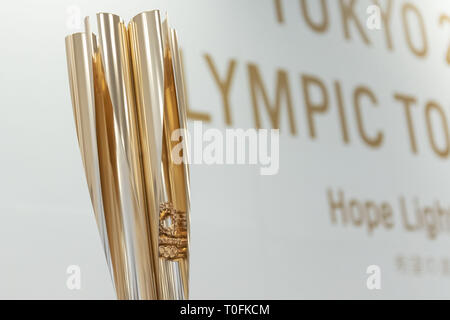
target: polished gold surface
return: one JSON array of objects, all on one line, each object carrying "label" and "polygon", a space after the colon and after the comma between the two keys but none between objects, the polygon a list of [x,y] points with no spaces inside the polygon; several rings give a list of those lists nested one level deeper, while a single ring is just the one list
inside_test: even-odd
[{"label": "polished gold surface", "polygon": [[177,211],[174,207],[172,203],[165,203],[160,205],[159,245],[159,253],[160,257],[174,261],[187,258],[187,226],[186,213]]},{"label": "polished gold surface", "polygon": [[188,299],[189,267],[189,176],[187,163],[176,164],[172,161],[171,150],[180,141],[170,141],[172,131],[186,128],[186,114],[184,87],[177,40],[175,31],[169,27],[167,21],[161,24],[159,11],[149,11],[135,16],[127,27],[120,17],[106,13],[97,14],[98,38],[91,32],[89,21],[86,17],[86,32],[71,35],[66,38],[66,48],[73,107],[78,139],[95,214],[118,299]]}]

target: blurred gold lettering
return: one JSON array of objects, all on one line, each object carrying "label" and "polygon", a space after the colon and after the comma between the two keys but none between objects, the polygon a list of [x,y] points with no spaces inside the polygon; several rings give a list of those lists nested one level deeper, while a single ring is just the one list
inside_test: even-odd
[{"label": "blurred gold lettering", "polygon": [[[440,157],[445,158],[449,156],[450,149],[450,145],[448,127],[447,120],[444,112],[440,105],[435,102],[431,101],[426,104],[425,111],[428,137],[432,147],[433,151]],[[436,142],[435,136],[433,132],[433,126],[431,120],[431,112],[433,111],[437,112],[441,120],[445,146],[444,144],[444,148],[439,148]]]},{"label": "blurred gold lettering", "polygon": [[290,127],[290,132],[294,135],[296,135],[296,128],[293,108],[287,72],[284,70],[279,69],[277,72],[275,103],[271,104],[257,65],[253,64],[248,64],[248,77],[251,91],[251,95],[256,128],[261,128],[261,123],[258,100],[258,92],[262,95],[265,107],[270,117],[272,128],[276,129],[280,129],[280,114],[282,97],[286,102]]},{"label": "blurred gold lettering", "polygon": [[274,0],[275,8],[277,19],[277,20],[280,24],[284,23],[284,18],[283,11],[282,7],[281,0]]},{"label": "blurred gold lettering", "polygon": [[371,90],[366,87],[361,86],[356,88],[353,95],[355,112],[357,121],[357,125],[359,133],[364,142],[370,146],[375,148],[380,146],[383,140],[383,133],[379,131],[376,136],[377,137],[372,138],[368,136],[364,127],[361,111],[360,100],[363,95],[367,96],[374,104],[375,107],[377,104],[377,100],[375,96]]},{"label": "blurred gold lettering", "polygon": [[[427,53],[428,49],[427,39],[426,34],[423,18],[420,12],[417,7],[410,3],[405,3],[402,8],[402,20],[408,46],[415,56],[420,57],[425,57]],[[411,37],[410,30],[410,26],[408,22],[408,16],[409,11],[415,14],[420,30],[422,41],[422,48],[417,48],[413,43]]]},{"label": "blurred gold lettering", "polygon": [[365,44],[370,45],[370,41],[366,34],[364,33],[364,29],[357,16],[354,11],[355,0],[349,0],[351,1],[343,0],[339,0],[341,12],[342,21],[344,29],[345,39],[351,39],[349,27],[349,21],[353,21],[356,27],[359,32],[365,43]]},{"label": "blurred gold lettering", "polygon": [[[320,33],[324,32],[328,29],[329,25],[329,22],[327,6],[325,0],[320,0],[321,9],[322,13],[322,18],[321,22],[318,23],[313,21],[310,16],[309,13],[307,2],[307,0],[300,0],[301,2],[302,13],[305,20],[308,26],[313,30]],[[312,0],[315,2],[318,0]]]},{"label": "blurred gold lettering", "polygon": [[[310,137],[314,139],[316,135],[315,125],[313,117],[314,113],[325,113],[328,109],[328,102],[329,100],[326,88],[322,81],[318,78],[310,75],[302,75],[302,86],[303,94],[305,102],[308,125]],[[316,103],[313,102],[311,97],[309,87],[313,85],[320,89],[322,98],[320,103]]]},{"label": "blurred gold lettering", "polygon": [[229,98],[231,85],[237,62],[233,59],[229,62],[227,73],[224,80],[221,80],[217,70],[212,59],[210,55],[206,54],[205,53],[205,57],[207,64],[213,75],[213,77],[219,89],[223,103],[225,118],[225,123],[228,125],[232,125],[232,119],[231,115]]},{"label": "blurred gold lettering", "polygon": [[334,85],[338,108],[338,112],[342,133],[342,137],[345,144],[349,143],[349,136],[344,105],[342,94],[342,90],[339,81],[335,81]]},{"label": "blurred gold lettering", "polygon": [[380,12],[383,23],[387,45],[388,50],[392,50],[393,48],[391,33],[390,25],[392,13],[392,0],[387,0],[387,7],[384,11],[381,7],[378,0],[374,0],[374,3],[380,8]]},{"label": "blurred gold lettering", "polygon": [[406,118],[409,137],[411,149],[413,153],[417,153],[418,152],[415,134],[414,125],[412,118],[411,111],[411,106],[416,103],[416,99],[412,96],[396,93],[395,95],[394,93],[394,98],[398,101],[402,102],[404,107],[404,110]]},{"label": "blurred gold lettering", "polygon": [[186,102],[186,111],[188,119],[192,120],[196,120],[208,122],[211,122],[211,117],[209,113],[200,112],[191,110],[190,108],[188,92],[186,85],[187,80],[185,79],[186,75],[185,68],[183,51],[180,51],[180,57],[182,69],[183,83]]}]

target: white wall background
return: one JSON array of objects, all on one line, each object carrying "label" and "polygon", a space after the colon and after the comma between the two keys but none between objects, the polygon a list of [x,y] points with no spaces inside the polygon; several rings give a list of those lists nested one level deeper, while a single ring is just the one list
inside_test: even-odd
[{"label": "white wall background", "polygon": [[[115,299],[96,227],[77,143],[70,98],[63,37],[78,30],[69,30],[66,25],[68,5],[78,5],[83,15],[93,16],[97,12],[113,12],[128,20],[139,12],[158,8],[169,11],[171,22],[178,31],[184,48],[190,103],[193,109],[211,113],[213,121],[209,126],[224,128],[220,96],[203,57],[206,52],[212,56],[222,76],[231,57],[238,61],[231,99],[235,127],[252,128],[253,120],[246,70],[246,62],[257,62],[269,89],[273,90],[274,71],[278,68],[288,69],[298,131],[296,138],[287,134],[287,122],[283,113],[279,175],[260,176],[256,167],[234,166],[192,166],[191,171],[192,208],[192,233],[191,298],[450,298],[450,277],[431,275],[414,276],[398,274],[393,261],[397,254],[443,257],[450,256],[448,233],[429,241],[423,233],[407,233],[398,225],[391,231],[378,230],[370,238],[364,230],[331,225],[326,199],[326,188],[341,188],[350,196],[395,202],[400,194],[410,198],[418,195],[423,203],[438,200],[445,204],[449,202],[450,168],[448,160],[439,159],[432,152],[426,139],[424,121],[417,121],[419,157],[410,153],[402,107],[391,98],[395,90],[418,96],[417,119],[422,119],[423,105],[430,98],[438,100],[449,115],[450,91],[448,87],[450,76],[444,57],[450,30],[439,27],[437,14],[450,11],[447,1],[414,1],[425,18],[430,49],[429,58],[416,59],[407,48],[399,17],[401,1],[395,1],[392,26],[395,51],[386,50],[383,31],[367,31],[374,44],[367,48],[352,26],[353,41],[345,41],[337,1],[329,1],[330,31],[320,36],[307,28],[295,1],[284,1],[286,24],[277,25],[272,0],[109,1],[18,1],[4,3],[0,12],[0,149],[0,298]],[[382,127],[387,139],[380,151],[367,148],[358,137],[351,102],[351,89],[362,82],[376,93],[380,106],[376,109],[367,108],[368,125],[371,130]],[[309,139],[299,79],[301,72],[317,75],[324,81],[330,94],[330,113],[317,119],[318,140]],[[332,85],[334,79],[341,80],[349,116],[350,146],[344,146],[341,140]],[[376,264],[382,268],[382,291],[369,291],[366,287],[366,266]],[[80,265],[82,272],[81,291],[69,291],[66,286],[66,267],[72,264]],[[370,1],[358,1],[362,16]],[[264,124],[269,125],[268,118],[263,115]]]}]

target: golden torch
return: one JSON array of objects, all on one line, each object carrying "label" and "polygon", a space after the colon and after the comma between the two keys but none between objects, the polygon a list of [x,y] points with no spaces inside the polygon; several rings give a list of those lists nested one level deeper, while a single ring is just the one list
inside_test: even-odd
[{"label": "golden torch", "polygon": [[98,37],[91,32],[88,17],[85,18],[85,32],[68,35],[65,40],[72,102],[79,145],[96,220],[118,299],[187,299],[189,294],[189,171],[186,161],[178,162],[174,160],[171,153],[175,146],[182,144],[181,153],[187,149],[184,134],[177,140],[171,139],[173,131],[186,129],[185,95],[179,47],[175,30],[170,27],[167,21],[161,22],[159,10],[140,13],[132,19],[127,26],[119,16],[106,13],[97,14]]}]

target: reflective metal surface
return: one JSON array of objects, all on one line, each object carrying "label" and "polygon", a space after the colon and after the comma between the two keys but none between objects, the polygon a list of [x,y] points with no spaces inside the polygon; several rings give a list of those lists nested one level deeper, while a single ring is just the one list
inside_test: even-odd
[{"label": "reflective metal surface", "polygon": [[167,21],[161,24],[159,11],[149,11],[135,16],[127,27],[120,17],[106,13],[97,14],[98,38],[91,33],[88,19],[86,19],[86,32],[67,36],[66,47],[73,106],[79,144],[95,214],[118,298],[123,299],[187,299],[189,290],[189,174],[186,162],[175,165],[170,152],[179,141],[171,141],[171,135],[174,130],[185,128],[186,111],[179,52],[175,31],[169,27]]}]

